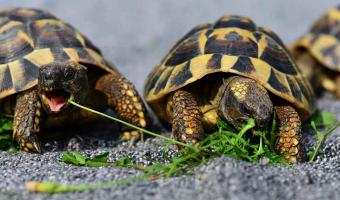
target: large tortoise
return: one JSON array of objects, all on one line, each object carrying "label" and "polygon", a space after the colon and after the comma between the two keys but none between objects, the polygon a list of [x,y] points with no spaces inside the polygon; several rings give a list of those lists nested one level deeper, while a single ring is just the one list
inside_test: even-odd
[{"label": "large tortoise", "polygon": [[268,29],[257,27],[249,18],[237,16],[224,16],[214,24],[203,24],[194,28],[177,43],[163,60],[150,74],[145,85],[144,96],[151,107],[160,118],[172,124],[172,134],[175,139],[189,143],[196,143],[204,137],[204,129],[208,130],[216,124],[218,118],[224,119],[238,129],[250,118],[254,118],[258,129],[266,129],[273,116],[274,109],[278,120],[278,130],[277,151],[281,154],[285,154],[286,159],[296,162],[302,160],[304,156],[301,138],[301,121],[305,121],[315,110],[315,97],[310,85],[304,79],[284,46],[278,37]]},{"label": "large tortoise", "polygon": [[293,55],[296,59],[298,66],[306,77],[312,84],[315,90],[322,89],[335,93],[337,98],[340,98],[340,6],[337,7],[330,10],[315,22],[310,31],[302,37],[293,45],[292,50]]},{"label": "large tortoise", "polygon": [[[101,52],[84,36],[68,24],[58,19],[46,11],[31,9],[9,9],[0,11],[0,95],[2,112],[14,114],[13,129],[13,139],[19,143],[20,149],[31,152],[42,152],[38,136],[41,128],[55,126],[91,118],[91,113],[77,109],[68,103],[68,99],[99,109],[112,108],[118,116],[134,124],[142,127],[146,126],[144,106],[133,85],[102,57]],[[135,139],[139,138],[139,132],[123,127],[125,131],[123,137],[125,139]]]}]

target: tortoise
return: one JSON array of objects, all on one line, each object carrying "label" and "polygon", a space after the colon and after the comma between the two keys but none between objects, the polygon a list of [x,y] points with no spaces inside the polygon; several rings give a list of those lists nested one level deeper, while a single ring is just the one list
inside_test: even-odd
[{"label": "tortoise", "polygon": [[308,82],[304,79],[287,50],[278,36],[267,28],[257,27],[252,20],[247,17],[237,16],[223,16],[214,24],[202,24],[195,27],[181,39],[175,45],[161,62],[149,75],[144,87],[144,96],[146,101],[161,120],[172,124],[172,136],[176,139],[187,143],[196,144],[205,137],[205,131],[211,130],[216,124],[219,118],[228,122],[238,130],[250,118],[256,119],[256,130],[263,130],[268,127],[275,111],[278,122],[278,133],[276,149],[280,154],[284,154],[285,158],[293,162],[301,161],[305,158],[301,135],[301,123],[308,119],[315,110],[315,96]]},{"label": "tortoise", "polygon": [[[67,101],[69,100],[101,110],[109,108],[113,109],[119,117],[135,125],[146,127],[146,115],[144,105],[133,84],[118,72],[116,68],[103,57],[99,49],[92,44],[86,37],[70,25],[57,18],[45,10],[14,8],[0,11],[0,88],[1,112],[14,114],[13,125],[13,138],[23,151],[38,153],[42,152],[41,143],[39,139],[39,134],[43,128],[54,127],[72,123],[88,121],[94,117],[88,112],[79,110]],[[122,126],[124,140],[137,140],[140,136],[140,132]]]},{"label": "tortoise", "polygon": [[296,60],[298,65],[308,81],[309,80],[316,91],[323,89],[335,93],[336,97],[340,98],[340,22],[340,6],[337,7],[330,10],[315,22],[310,31],[295,42],[291,49],[292,53]]}]

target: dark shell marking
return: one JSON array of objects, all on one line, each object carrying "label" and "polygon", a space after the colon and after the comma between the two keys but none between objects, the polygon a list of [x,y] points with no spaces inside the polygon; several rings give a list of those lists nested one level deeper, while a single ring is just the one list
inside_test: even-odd
[{"label": "dark shell marking", "polygon": [[54,59],[60,61],[66,60],[70,60],[70,58],[63,49],[54,47],[55,48],[52,48],[50,49],[52,54],[53,54]]},{"label": "dark shell marking", "polygon": [[167,84],[171,74],[174,68],[170,68],[170,70],[166,72],[162,73],[164,74],[159,74],[163,76],[163,78],[158,78],[157,80],[155,79],[157,82],[158,80],[158,83],[155,90],[158,92],[162,90],[166,87],[166,83]]},{"label": "dark shell marking", "polygon": [[[206,24],[202,24],[198,25],[192,29],[185,35],[179,40],[176,43],[171,49],[170,51],[171,53],[174,49],[178,48],[178,45],[182,44],[183,41],[195,34],[201,31],[202,30],[208,29],[211,28],[212,25],[207,23]],[[168,60],[168,56],[167,56],[160,62],[163,63],[167,58]]]},{"label": "dark shell marking", "polygon": [[43,22],[39,21],[34,23],[34,22],[30,24],[30,33],[32,37],[34,40],[35,48],[37,49],[50,48],[82,48],[83,46],[80,42],[75,36],[76,33],[73,28],[70,27],[63,23],[58,23],[58,21],[51,21]]},{"label": "dark shell marking", "polygon": [[283,83],[279,80],[277,76],[279,75],[273,70],[275,69],[271,69],[270,78],[268,79],[268,83],[275,89],[281,92],[286,93],[288,92],[288,90],[284,83]]},{"label": "dark shell marking", "polygon": [[13,88],[13,85],[12,76],[8,65],[4,65],[6,66],[0,68],[0,75],[1,73],[0,80],[0,92],[9,90]]},{"label": "dark shell marking", "polygon": [[297,82],[291,77],[287,77],[287,80],[293,96],[300,101],[302,101],[302,96],[301,91],[299,87]]},{"label": "dark shell marking", "polygon": [[2,10],[0,13],[0,17],[6,17],[12,21],[18,21],[26,23],[33,21],[44,19],[56,19],[56,17],[45,11],[36,9],[25,9],[18,8],[14,9]]},{"label": "dark shell marking", "polygon": [[266,39],[267,45],[262,54],[260,57],[260,59],[264,60],[274,68],[283,73],[293,75],[297,75],[297,70],[293,65],[294,63],[285,49],[280,46],[277,42],[272,39],[268,37],[266,37]]},{"label": "dark shell marking", "polygon": [[339,66],[340,66],[340,54],[336,54],[337,50],[340,46],[339,44],[334,44],[332,45],[331,45],[321,50],[321,54],[322,53],[324,57],[329,59],[331,63],[334,63],[334,65]]},{"label": "dark shell marking", "polygon": [[285,47],[284,43],[282,41],[276,33],[267,28],[259,27],[258,26],[258,30],[263,33],[267,34],[269,36],[276,42],[281,46],[279,47]]},{"label": "dark shell marking", "polygon": [[236,32],[229,32],[231,33],[227,33],[223,39],[219,39],[215,36],[209,38],[205,46],[205,54],[215,53],[219,53],[227,55],[236,55],[234,56],[242,55],[252,57],[257,57],[258,53],[258,47],[256,43],[250,39],[249,40],[245,40],[241,35]]},{"label": "dark shell marking", "polygon": [[311,114],[315,109],[315,99],[311,87],[303,78],[282,42],[276,34],[268,29],[258,27],[248,18],[236,16],[224,16],[212,26],[208,24],[196,27],[182,38],[171,50],[169,54],[165,57],[159,66],[157,66],[149,76],[144,90],[146,101],[152,104],[157,103],[168,94],[211,73],[222,72],[239,74],[248,77],[253,78],[261,83],[269,90],[275,94],[289,101],[297,107],[305,114]]},{"label": "dark shell marking", "polygon": [[190,61],[189,61],[185,64],[184,68],[177,72],[176,76],[171,80],[171,84],[175,86],[179,86],[184,83],[190,78],[193,76],[191,72],[190,71]]},{"label": "dark shell marking", "polygon": [[238,28],[247,30],[251,31],[255,31],[256,30],[256,26],[249,18],[240,16],[222,16],[214,25],[214,27],[215,29],[220,28]]},{"label": "dark shell marking", "polygon": [[34,50],[34,46],[31,43],[29,35],[26,32],[26,26],[23,24],[19,24],[15,26],[8,29],[3,30],[5,31],[0,32],[0,64],[4,64],[15,60],[19,57],[23,57],[28,54],[32,52]]},{"label": "dark shell marking", "polygon": [[[16,70],[20,71],[20,76],[17,74],[12,74],[15,78],[14,83],[15,81],[15,89],[16,91],[21,90],[21,88],[25,87],[27,83],[31,82],[36,80],[36,77],[38,77],[39,68],[34,64],[30,61],[26,59],[22,59],[22,61],[17,65],[15,66],[19,69]],[[12,70],[14,67],[13,65],[13,67]]]},{"label": "dark shell marking", "polygon": [[340,38],[340,27],[339,29],[340,24],[340,20],[331,18],[327,15],[317,21],[315,25],[311,28],[310,32],[317,34],[326,34],[333,35],[337,38]]},{"label": "dark shell marking", "polygon": [[201,36],[197,33],[195,34],[187,40],[180,44],[178,46],[170,58],[166,61],[165,65],[168,66],[174,66],[180,64],[193,58],[201,54],[199,47],[199,43],[198,37]]},{"label": "dark shell marking", "polygon": [[207,64],[207,68],[213,68],[217,69],[221,68],[221,64],[222,54],[213,54],[213,55],[209,60]]},{"label": "dark shell marking", "polygon": [[256,70],[253,64],[249,58],[248,57],[240,56],[237,61],[233,66],[234,67],[230,68],[238,71],[241,73],[250,73]]},{"label": "dark shell marking", "polygon": [[112,66],[102,57],[100,52],[89,40],[70,25],[58,19],[49,13],[41,10],[31,9],[9,9],[0,11],[0,79],[0,98],[25,90],[32,87],[37,84],[37,78],[39,67],[42,65],[57,61],[74,61],[97,66],[110,73],[117,73],[116,69]]}]

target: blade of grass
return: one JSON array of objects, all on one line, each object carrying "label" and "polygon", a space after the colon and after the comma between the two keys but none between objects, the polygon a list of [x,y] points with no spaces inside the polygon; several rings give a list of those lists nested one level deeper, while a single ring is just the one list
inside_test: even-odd
[{"label": "blade of grass", "polygon": [[35,192],[47,193],[51,194],[56,193],[62,193],[71,191],[75,191],[92,190],[105,187],[110,187],[114,186],[123,185],[134,183],[137,181],[143,180],[147,179],[145,175],[141,176],[138,176],[130,178],[123,179],[110,181],[108,182],[104,182],[90,185],[86,185],[70,186],[52,182],[29,182],[26,184],[26,188],[28,191]]},{"label": "blade of grass", "polygon": [[167,137],[150,131],[139,127],[124,121],[119,119],[105,114],[92,109],[81,105],[71,100],[69,100],[69,104],[70,103],[73,105],[88,111],[99,115],[106,118],[110,119],[125,125],[138,130],[142,132],[165,140],[170,141],[175,144],[180,145],[184,147],[193,148],[195,149],[195,147],[191,145],[186,144],[173,139]]},{"label": "blade of grass", "polygon": [[310,154],[311,155],[309,161],[314,161],[317,155],[320,151],[321,146],[323,142],[327,137],[330,133],[331,133],[338,127],[340,127],[340,121],[337,122],[333,124],[328,126],[325,131],[319,132],[316,127],[315,122],[313,122],[311,123],[313,128],[317,135],[317,143],[315,147]]},{"label": "blade of grass", "polygon": [[238,134],[240,137],[244,137],[243,136],[246,132],[252,128],[253,128],[257,125],[256,124],[254,119],[249,119],[246,125],[242,128]]}]

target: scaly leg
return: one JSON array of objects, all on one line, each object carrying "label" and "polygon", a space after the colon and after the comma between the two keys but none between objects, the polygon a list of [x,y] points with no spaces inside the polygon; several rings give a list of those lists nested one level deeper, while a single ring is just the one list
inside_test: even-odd
[{"label": "scaly leg", "polygon": [[20,149],[29,152],[42,153],[39,140],[38,139],[37,134],[40,130],[40,125],[39,127],[41,116],[41,105],[37,91],[37,89],[31,89],[18,94],[16,98],[16,102],[14,118],[13,125],[13,139],[19,143]]},{"label": "scaly leg", "polygon": [[204,131],[202,123],[202,114],[198,107],[197,103],[192,94],[186,91],[182,90],[176,91],[172,97],[168,98],[168,106],[171,109],[167,109],[168,114],[172,120],[172,135],[176,140],[194,144],[201,140],[204,135]]},{"label": "scaly leg", "polygon": [[[96,85],[96,89],[102,92],[107,96],[108,100],[108,105],[115,111],[119,118],[140,127],[146,127],[146,110],[143,102],[137,92],[132,83],[122,76],[117,74],[107,74],[98,79]],[[124,140],[130,140],[133,142],[141,138],[141,134],[139,131],[126,127],[122,127],[124,132],[122,138]]]},{"label": "scaly leg", "polygon": [[298,114],[292,106],[286,105],[278,105],[274,107],[276,112],[279,132],[277,138],[276,149],[278,153],[284,155],[286,159],[295,163],[303,161],[305,158],[305,154],[301,134],[301,122],[300,118]]}]

